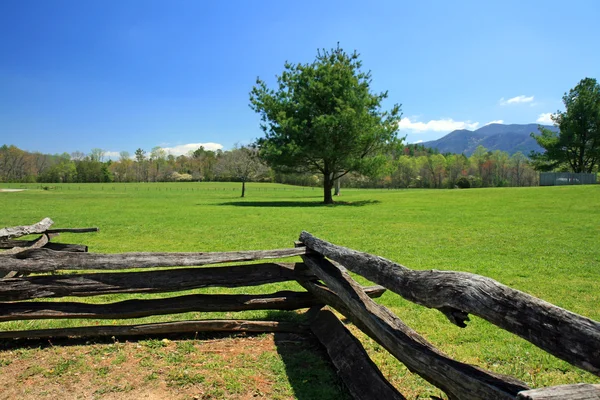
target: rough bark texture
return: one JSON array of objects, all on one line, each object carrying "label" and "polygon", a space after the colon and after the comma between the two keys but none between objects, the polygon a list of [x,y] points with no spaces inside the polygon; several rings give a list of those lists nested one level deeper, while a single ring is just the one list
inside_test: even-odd
[{"label": "rough bark texture", "polygon": [[198,253],[130,253],[112,254],[90,253],[77,253],[57,251],[46,249],[40,249],[26,250],[14,255],[6,255],[0,254],[0,271],[41,272],[47,272],[59,270],[77,270],[90,269],[107,270],[137,268],[169,267],[180,266],[198,266],[210,264],[280,258],[302,255],[306,252],[305,248],[247,251],[238,252]]},{"label": "rough bark texture", "polygon": [[161,299],[141,300],[137,299],[105,304],[96,304],[73,302],[32,302],[0,303],[0,322],[17,320],[82,318],[97,319],[122,319],[189,312],[227,312],[251,310],[292,310],[310,307],[321,303],[312,294],[305,292],[283,291],[271,294],[248,295],[242,294],[213,294],[203,295],[199,294],[173,297]]},{"label": "rough bark texture", "polygon": [[202,321],[187,321],[132,325],[121,325],[97,326],[70,328],[17,331],[8,331],[0,332],[0,339],[35,338],[93,337],[106,336],[128,336],[153,335],[175,333],[214,332],[287,332],[300,333],[305,332],[309,329],[301,325],[289,322],[236,320],[206,320]]},{"label": "rough bark texture", "polygon": [[575,384],[573,385],[563,385],[552,387],[536,389],[520,392],[517,397],[517,400],[596,400],[600,400],[600,385],[588,384]]},{"label": "rough bark texture", "polygon": [[10,227],[6,228],[0,229],[0,241],[2,241],[31,234],[42,233],[46,232],[53,222],[50,218],[44,218],[43,220],[33,225],[25,226]]},{"label": "rough bark texture", "polygon": [[396,400],[405,399],[385,378],[377,367],[371,360],[361,344],[344,326],[334,314],[326,310],[321,310],[310,326],[313,333],[325,347],[342,380],[355,400],[383,399]]},{"label": "rough bark texture", "polygon": [[476,315],[527,340],[548,352],[574,365],[600,376],[600,323],[561,308],[522,292],[503,285],[492,279],[469,273],[446,271],[414,271],[384,258],[334,245],[303,232],[299,240],[310,249],[340,263],[349,270],[387,288],[408,300],[427,307],[439,309],[455,324],[464,328],[469,313]]},{"label": "rough bark texture", "polygon": [[[75,244],[57,243],[49,242],[40,247],[45,248],[52,250],[58,251],[81,252],[88,252],[88,247],[84,245]],[[11,249],[17,247],[22,248],[26,248],[30,247],[40,239],[28,241],[24,240],[14,240],[0,241],[0,249]],[[48,234],[50,239],[54,234]],[[0,252],[0,254],[8,254],[4,253]]]},{"label": "rough bark texture", "polygon": [[[47,234],[43,234],[37,239],[32,241],[24,242],[28,245],[23,247],[15,246],[1,253],[3,255],[17,254],[18,253],[28,249],[35,249],[40,248],[44,246],[49,243],[49,238]],[[12,242],[17,242],[16,240]]]},{"label": "rough bark texture", "polygon": [[[0,303],[0,322],[19,320],[46,319],[89,318],[96,319],[117,319],[136,318],[154,315],[174,314],[188,312],[226,312],[253,310],[294,310],[324,304],[309,292],[280,291],[276,293],[251,295],[243,294],[198,294],[156,299],[143,300],[135,299],[112,303],[100,304],[73,302],[16,302]],[[385,290],[379,286],[364,288],[368,296],[379,297]]]},{"label": "rough bark texture", "polygon": [[442,390],[452,399],[514,399],[518,392],[529,389],[525,384],[513,378],[492,373],[471,365],[460,363],[446,356],[430,344],[386,308],[377,304],[368,297],[357,283],[345,272],[324,259],[312,256],[304,256],[305,263],[313,273],[323,280],[341,300],[354,318],[358,320],[368,328],[368,334],[373,334],[375,339],[411,370]]},{"label": "rough bark texture", "polygon": [[49,297],[76,296],[90,296],[117,293],[147,293],[179,291],[207,287],[233,287],[252,286],[285,281],[314,276],[304,269],[296,271],[293,263],[263,263],[255,264],[221,267],[187,268],[166,270],[135,272],[68,274],[29,276],[23,278],[5,279],[0,281],[0,301],[13,301]]}]

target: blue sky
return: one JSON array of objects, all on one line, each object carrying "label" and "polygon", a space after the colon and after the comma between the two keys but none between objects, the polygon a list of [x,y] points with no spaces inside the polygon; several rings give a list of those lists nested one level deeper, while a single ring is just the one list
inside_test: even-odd
[{"label": "blue sky", "polygon": [[543,123],[549,114],[561,108],[561,96],[585,77],[600,78],[600,61],[598,23],[600,4],[597,0],[549,1],[297,1],[250,1],[52,0],[5,0],[0,2],[0,144],[13,144],[26,150],[56,153],[102,149],[113,154],[162,146],[177,155],[198,147],[201,142],[208,148],[230,148],[236,143],[246,144],[261,136],[258,116],[248,106],[248,94],[258,75],[272,85],[286,62],[312,62],[318,48],[340,47],[360,52],[364,68],[372,71],[374,91],[389,91],[388,107],[401,102],[403,113],[400,132],[410,142],[433,140],[459,128],[475,129],[495,120],[507,123]]}]

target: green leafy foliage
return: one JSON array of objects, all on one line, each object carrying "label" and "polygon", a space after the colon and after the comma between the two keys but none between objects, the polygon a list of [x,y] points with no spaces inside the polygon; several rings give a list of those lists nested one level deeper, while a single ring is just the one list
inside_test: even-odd
[{"label": "green leafy foliage", "polygon": [[470,188],[470,184],[469,180],[465,177],[460,177],[456,182],[456,186],[459,188],[463,189]]},{"label": "green leafy foliage", "polygon": [[563,101],[566,111],[557,113],[552,116],[553,123],[560,129],[558,133],[543,127],[539,127],[540,135],[531,134],[539,145],[545,149],[545,153],[532,153],[531,156],[535,161],[536,168],[540,170],[552,170],[558,168],[567,169],[573,172],[593,172],[600,160],[600,86],[594,78],[584,78],[576,86],[563,96]]},{"label": "green leafy foliage", "polygon": [[385,164],[386,158],[382,155],[383,151],[402,142],[397,138],[398,124],[400,117],[400,106],[396,105],[389,111],[382,111],[382,102],[387,96],[387,92],[376,94],[370,92],[371,74],[361,70],[361,62],[357,53],[348,54],[338,47],[329,51],[319,51],[315,60],[310,64],[297,64],[285,63],[284,71],[277,79],[277,90],[269,89],[264,81],[258,79],[250,94],[251,108],[261,115],[261,127],[266,136],[258,140],[260,154],[274,170],[290,172],[312,172],[323,174],[324,196],[325,203],[332,203],[331,191],[334,181],[352,171],[367,175],[376,174]]}]

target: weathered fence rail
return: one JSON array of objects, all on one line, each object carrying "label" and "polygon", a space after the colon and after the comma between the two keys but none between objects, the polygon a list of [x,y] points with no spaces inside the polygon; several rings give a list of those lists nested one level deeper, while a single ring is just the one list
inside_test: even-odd
[{"label": "weathered fence rail", "polygon": [[[465,328],[469,313],[477,315],[531,342],[548,352],[600,377],[600,323],[568,311],[482,276],[450,271],[416,271],[380,257],[334,245],[303,232],[295,248],[272,250],[211,253],[147,253],[93,254],[83,245],[52,243],[52,239],[62,232],[80,233],[98,231],[94,228],[49,229],[53,222],[47,218],[34,225],[0,229],[0,280],[0,322],[39,319],[124,319],[199,311],[287,310],[310,309],[305,323],[241,320],[208,320],[129,325],[92,326],[71,328],[6,331],[0,332],[0,339],[87,336],[144,335],[208,331],[251,332],[312,332],[324,345],[352,395],[358,399],[384,398],[403,399],[402,394],[387,381],[368,357],[362,346],[333,314],[321,308],[328,306],[340,312],[415,373],[441,389],[452,399],[600,399],[600,386],[588,384],[558,386],[551,388],[531,389],[517,379],[453,360],[427,341],[388,309],[372,300],[388,289],[415,303],[439,310],[454,324]],[[152,299],[134,299],[102,304],[67,301],[34,301],[41,298],[80,297],[119,293],[167,293],[207,287],[233,287],[252,286],[295,280],[307,291],[282,291],[264,294],[193,294]],[[205,267],[212,264],[251,262],[300,256],[304,262],[287,263],[273,262]],[[363,287],[348,274],[348,269],[381,286]],[[41,235],[33,240],[20,240],[16,238],[34,234]],[[158,267],[164,269],[145,271],[117,271]],[[69,269],[68,274],[47,274]],[[111,270],[111,272],[87,272],[87,270]]]},{"label": "weathered fence rail", "polygon": [[553,305],[522,292],[503,285],[492,279],[469,273],[449,271],[416,271],[380,257],[334,245],[314,237],[304,231],[299,238],[310,249],[341,264],[349,270],[365,277],[371,281],[382,285],[408,300],[427,307],[440,310],[454,324],[464,327],[470,313],[485,319],[500,327],[518,335],[550,353],[574,365],[600,376],[600,323]]}]

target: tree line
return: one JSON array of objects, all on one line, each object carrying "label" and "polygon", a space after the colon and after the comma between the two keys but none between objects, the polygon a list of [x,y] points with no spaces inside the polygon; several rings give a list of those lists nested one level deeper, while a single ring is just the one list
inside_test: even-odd
[{"label": "tree line", "polygon": [[[497,150],[490,151],[480,145],[470,157],[463,154],[441,154],[435,149],[426,148],[420,144],[403,146],[396,154],[388,154],[387,161],[380,174],[376,175],[363,175],[355,173],[350,173],[341,178],[341,187],[366,188],[467,188],[521,186],[534,186],[539,184],[539,176],[529,159],[521,151],[511,155],[506,152]],[[275,182],[302,185],[321,185],[319,175],[303,174],[285,174],[274,172],[272,176]]]},{"label": "tree line", "polygon": [[186,155],[175,156],[158,147],[153,148],[150,152],[138,148],[133,155],[125,151],[121,152],[118,160],[107,159],[103,150],[96,148],[91,150],[88,154],[78,151],[72,153],[52,154],[25,151],[13,145],[1,145],[0,150],[0,182],[81,183],[108,182],[158,182],[181,181],[243,181],[268,179],[268,169],[256,156],[256,151],[249,147],[236,147],[228,151],[210,151],[201,147]]},{"label": "tree line", "polygon": [[[250,181],[266,181],[308,186],[322,186],[322,175],[310,173],[281,172],[268,167],[258,158],[256,149],[242,146],[226,151],[219,150],[215,151],[207,150],[202,147],[185,155],[174,156],[158,146],[149,152],[139,149],[133,155],[123,150],[118,160],[106,159],[104,150],[94,148],[87,154],[76,152],[51,155],[38,152],[29,152],[12,145],[2,145],[0,149],[0,182],[80,183],[105,182],[236,181],[244,183]],[[434,149],[429,149],[417,144],[402,146],[385,156],[385,164],[378,175],[365,175],[351,172],[340,179],[343,187],[378,188],[434,188],[520,186],[535,186],[538,181],[537,174],[528,158],[520,152],[513,155],[500,151],[489,151],[480,145],[470,157],[460,154],[440,154]]]},{"label": "tree line", "polygon": [[375,93],[371,91],[371,73],[363,70],[358,53],[347,53],[338,46],[334,49],[319,51],[313,63],[286,63],[274,89],[258,77],[250,93],[250,108],[260,115],[264,136],[248,147],[237,147],[229,151],[212,151],[201,148],[186,155],[174,156],[158,146],[148,152],[138,148],[132,157],[128,152],[122,152],[118,161],[104,160],[104,151],[95,148],[87,155],[80,153],[53,155],[26,152],[14,146],[3,145],[0,149],[0,181],[20,182],[131,182],[236,180],[242,182],[242,197],[246,181],[261,180],[323,187],[324,203],[333,204],[332,189],[338,190],[341,181],[346,187],[451,188],[514,186],[530,186],[538,184],[536,170],[551,170],[581,172],[596,172],[600,161],[600,86],[596,79],[586,78],[563,96],[565,111],[553,114],[552,119],[559,132],[540,128],[540,134],[531,135],[545,151],[524,156],[521,152],[511,155],[501,151],[490,151],[480,145],[472,155],[442,154],[414,145],[403,145],[404,138],[398,136],[401,107],[398,103],[385,111],[384,102],[388,96],[387,92]]}]

